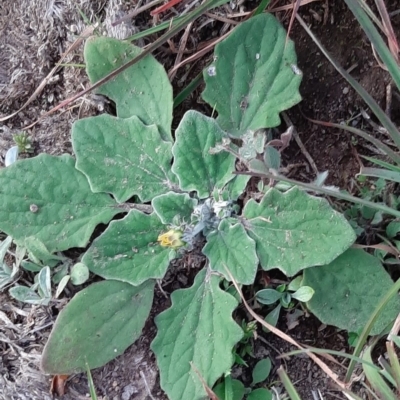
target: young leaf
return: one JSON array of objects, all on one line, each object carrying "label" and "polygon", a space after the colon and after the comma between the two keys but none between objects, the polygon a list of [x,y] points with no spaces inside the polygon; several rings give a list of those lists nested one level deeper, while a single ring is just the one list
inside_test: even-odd
[{"label": "young leaf", "polygon": [[86,178],[82,173],[75,169],[73,158],[67,155],[57,157],[44,154],[33,158],[21,160],[6,168],[0,169],[0,196],[2,200],[2,206],[0,210],[0,230],[12,236],[16,241],[21,242],[28,237],[33,236],[44,244],[49,252],[61,251],[74,247],[85,247],[96,225],[100,223],[108,223],[113,216],[122,211],[115,207],[115,202],[107,194],[95,194],[91,191]]},{"label": "young leaf", "polygon": [[46,305],[48,304],[50,299],[48,298],[44,298],[40,297],[37,293],[30,288],[24,286],[16,285],[9,290],[9,294],[14,298],[19,301],[31,304],[40,305]]},{"label": "young leaf", "polygon": [[59,315],[43,352],[41,366],[44,371],[49,374],[70,374],[85,371],[87,362],[90,369],[100,367],[124,352],[140,335],[151,308],[153,297],[154,282],[149,281],[138,287],[119,281],[110,280],[95,283],[76,294]]},{"label": "young leaf", "polygon": [[44,298],[51,299],[51,286],[50,269],[47,265],[39,272],[38,277],[38,282]]},{"label": "young leaf", "polygon": [[145,126],[136,116],[126,119],[118,118],[105,114],[99,116],[82,119],[75,122],[72,128],[72,140],[74,151],[77,157],[76,168],[86,175],[94,192],[105,192],[113,194],[118,202],[125,202],[134,195],[138,195],[142,202],[150,201],[154,196],[165,193],[173,187],[176,178],[171,172],[172,144],[161,139],[159,131],[155,125]]},{"label": "young leaf", "polygon": [[196,111],[190,110],[185,114],[176,131],[176,141],[173,147],[174,162],[172,166],[172,171],[178,176],[181,189],[187,191],[197,190],[199,198],[205,198],[210,196],[215,187],[222,188],[232,177],[232,172],[235,168],[235,157],[227,152],[222,152],[215,154],[210,154],[210,149],[216,146],[216,144],[222,140],[224,134],[214,119],[206,117]]},{"label": "young leaf", "polygon": [[[153,56],[147,55],[144,59],[130,67],[100,87],[97,92],[106,96],[116,103],[117,116],[121,118],[128,118],[135,115],[146,125],[156,124],[164,140],[172,141],[171,130],[173,101],[171,84],[163,66],[157,62]],[[84,51],[87,73],[91,83],[95,83],[117,68],[121,66],[139,54],[143,50],[126,42],[111,38],[101,37],[93,37],[87,40]]]},{"label": "young leaf", "polygon": [[233,362],[232,348],[243,337],[243,330],[234,322],[231,315],[237,304],[236,300],[218,287],[220,278],[212,274],[208,274],[206,270],[202,270],[197,275],[192,287],[175,291],[171,294],[172,307],[156,317],[156,322],[158,333],[151,346],[156,356],[160,372],[161,387],[165,390],[170,400],[180,400],[184,399],[201,400],[207,395],[198,375],[191,366],[191,362],[198,371],[208,386],[212,387],[217,379],[230,368]]},{"label": "young leaf", "polygon": [[225,185],[223,189],[219,191],[219,197],[215,200],[232,201],[236,201],[244,192],[248,182],[251,176],[243,175],[237,175]]},{"label": "young leaf", "polygon": [[221,221],[218,229],[210,233],[207,237],[207,243],[203,249],[203,253],[208,257],[211,269],[220,273],[229,281],[231,280],[226,269],[230,271],[236,282],[243,284],[249,284],[253,283],[257,271],[258,261],[255,249],[255,242],[247,236],[246,231],[240,223],[232,224],[226,219]]},{"label": "young leaf", "polygon": [[175,257],[175,251],[161,246],[157,242],[158,236],[165,228],[155,213],[147,215],[133,209],[126,217],[120,220],[112,221],[102,235],[93,241],[92,245],[84,255],[81,261],[94,273],[106,279],[114,279],[126,282],[136,286],[150,279],[162,279],[167,269],[170,261]]},{"label": "young leaf", "polygon": [[[264,319],[267,322],[271,325],[275,327],[277,324],[282,306],[279,302],[278,304],[273,310],[268,313]],[[263,327],[262,326],[263,331],[268,333],[269,331],[267,328]]]},{"label": "young leaf", "polygon": [[243,384],[243,383],[236,379],[231,379],[231,383],[232,395],[231,397],[227,397],[226,394],[226,385],[227,387],[225,380],[217,385],[213,390],[213,391],[217,396],[219,400],[242,400],[245,393],[245,388]]},{"label": "young leaf", "polygon": [[247,397],[247,400],[272,400],[273,398],[272,392],[270,390],[263,388],[253,390]]},{"label": "young leaf", "polygon": [[81,262],[78,262],[72,267],[71,272],[71,283],[74,285],[80,285],[87,281],[89,277],[89,270],[87,266]]},{"label": "young leaf", "polygon": [[312,297],[314,293],[314,291],[311,287],[307,286],[301,286],[295,293],[291,293],[291,297],[301,302],[305,302],[309,301]]},{"label": "young leaf", "polygon": [[197,200],[189,197],[188,193],[180,193],[168,192],[168,193],[155,197],[152,201],[152,205],[156,214],[157,214],[163,224],[173,224],[176,217],[186,222],[190,222],[191,216],[192,213],[197,204]]},{"label": "young leaf", "polygon": [[271,362],[270,358],[266,358],[259,361],[257,363],[254,367],[252,373],[252,385],[265,381],[268,377],[270,373],[272,365]]},{"label": "young leaf", "polygon": [[235,136],[239,136],[250,130],[278,126],[280,122],[279,113],[301,101],[301,97],[298,90],[302,77],[302,73],[298,68],[294,45],[291,40],[287,41],[287,35],[285,30],[274,16],[270,14],[261,14],[241,24],[222,42],[216,46],[213,64],[204,70],[204,79],[207,84],[202,96],[207,103],[218,111],[217,121],[223,129]]},{"label": "young leaf", "polygon": [[284,193],[272,188],[265,195],[259,204],[252,200],[246,203],[243,214],[247,221],[243,222],[248,235],[256,241],[256,249],[262,268],[266,270],[278,268],[288,276],[293,276],[303,269],[318,265],[324,265],[330,262],[345,251],[354,241],[356,237],[353,229],[343,216],[332,209],[326,200],[309,195],[297,187],[293,188]]},{"label": "young leaf", "polygon": [[279,300],[282,296],[284,294],[274,289],[266,288],[268,289],[263,289],[257,292],[256,294],[256,298],[258,302],[262,304],[269,305],[273,304]]},{"label": "young leaf", "polygon": [[[357,332],[364,327],[373,311],[383,295],[392,287],[393,282],[377,258],[360,249],[350,249],[326,266],[305,269],[304,274],[303,285],[312,287],[315,293],[307,305],[310,311],[323,323],[336,326],[351,332]],[[396,317],[400,308],[400,302],[399,298],[393,298],[380,315],[371,332],[372,336],[378,334]]]},{"label": "young leaf", "polygon": [[55,298],[58,298],[65,288],[70,279],[70,275],[65,275],[60,281],[57,287],[56,294],[55,293]]},{"label": "young leaf", "polygon": [[301,275],[299,275],[290,282],[287,288],[287,290],[292,291],[297,291],[302,285],[303,276]]}]

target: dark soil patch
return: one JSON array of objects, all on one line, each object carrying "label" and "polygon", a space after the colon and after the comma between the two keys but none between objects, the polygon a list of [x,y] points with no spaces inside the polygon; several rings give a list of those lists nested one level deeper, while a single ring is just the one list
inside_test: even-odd
[{"label": "dark soil patch", "polygon": [[[342,131],[323,128],[309,122],[302,114],[310,118],[336,122],[352,120],[352,126],[365,127],[377,134],[359,114],[364,104],[347,83],[328,62],[296,21],[291,36],[296,44],[299,66],[304,75],[301,91],[304,102],[287,113],[296,127],[305,147],[315,162],[319,171],[329,170],[329,183],[352,190],[352,178],[359,170],[358,155],[371,154],[371,149],[363,142]],[[75,38],[73,34],[82,32],[84,24],[72,0],[59,7],[55,4],[43,12],[43,5],[27,0],[18,0],[14,8],[4,3],[0,5],[0,48],[2,55],[0,62],[0,117],[15,112],[24,103]],[[35,307],[14,302],[6,293],[0,293],[0,311],[10,320],[0,319],[0,399],[50,400],[48,378],[38,371],[40,355],[58,311],[67,303],[68,297],[55,303],[53,307]],[[300,8],[300,14],[325,46],[343,67],[352,69],[352,74],[382,106],[386,108],[386,91],[390,80],[388,74],[379,67],[373,56],[369,42],[343,2],[331,0],[312,3]],[[121,356],[103,367],[92,372],[99,398],[117,400],[150,399],[149,392],[156,399],[167,400],[158,383],[158,374],[154,356],[148,348],[157,331],[152,318],[171,304],[158,288],[152,313],[145,327],[142,337]],[[260,358],[270,355],[276,368],[282,362],[304,400],[313,399],[313,392],[320,390],[324,398],[344,398],[330,386],[327,376],[305,356],[298,356],[282,361],[277,358],[278,354],[293,350],[292,346],[270,334],[265,334],[259,329],[258,334],[263,338],[253,342],[255,356]],[[61,70],[35,101],[18,115],[0,125],[0,150],[2,158],[12,143],[12,135],[35,121],[41,113],[79,90],[88,81],[82,69],[70,68]],[[106,105],[91,95],[86,97],[75,107],[43,119],[29,131],[37,153],[45,152],[53,154],[71,153],[70,128],[73,121],[84,116],[94,115]],[[114,0],[95,2],[80,0],[79,7],[92,22],[98,17],[106,21],[107,34],[116,36],[137,31],[151,25],[148,14],[139,16],[135,21],[113,29],[110,22],[135,7],[135,1],[127,1],[122,4]],[[289,332],[298,342],[315,347],[349,351],[346,334],[329,327],[324,327],[313,317],[303,317],[297,327]],[[167,296],[174,290],[191,285],[196,271],[205,260],[194,252],[175,264],[161,285]],[[302,163],[306,166],[293,169],[291,177],[302,180],[313,180],[315,176],[295,142],[284,154],[287,165]],[[183,67],[178,73],[174,82],[175,95],[198,74],[211,58],[211,52],[189,68],[189,74]],[[192,36],[188,43],[189,54],[196,51],[198,44],[219,36],[225,28],[224,23],[216,22]],[[88,391],[85,374],[70,377],[66,399],[86,399]],[[212,110],[200,100],[201,86],[178,108],[174,125],[187,109],[193,108],[209,115]],[[170,46],[165,45],[155,56],[168,68],[172,66],[175,58]],[[66,62],[82,62],[82,46]],[[392,115],[395,121],[399,118],[397,97],[393,96]],[[243,368],[234,372],[248,382],[251,370]],[[400,0],[388,3],[389,12],[400,8]],[[397,34],[400,28],[400,14],[392,19]],[[290,15],[279,12],[278,17],[287,25]],[[256,2],[248,2],[243,5],[250,11],[256,7]],[[279,328],[287,331],[283,318]],[[281,0],[278,5],[288,4],[292,2]],[[256,187],[253,183],[249,188],[252,192]],[[174,39],[175,47],[179,45],[178,39]],[[272,375],[270,382],[276,380],[276,375]]]}]

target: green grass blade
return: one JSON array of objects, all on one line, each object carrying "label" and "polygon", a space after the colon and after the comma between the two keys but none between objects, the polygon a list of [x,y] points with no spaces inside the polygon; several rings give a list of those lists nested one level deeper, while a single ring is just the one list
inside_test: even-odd
[{"label": "green grass blade", "polygon": [[362,27],[365,33],[368,37],[382,61],[387,68],[395,83],[398,89],[400,90],[400,70],[399,66],[390,51],[388,47],[383,40],[381,36],[375,27],[371,20],[366,13],[362,8],[357,0],[344,0]]},{"label": "green grass blade", "polygon": [[392,215],[399,218],[400,216],[400,212],[388,206],[381,203],[377,203],[365,200],[351,195],[343,192],[337,191],[323,187],[308,183],[293,180],[280,175],[276,175],[271,173],[245,172],[239,172],[235,171],[232,173],[236,174],[256,176],[272,179],[277,181],[281,181],[287,183],[291,185],[298,186],[311,191],[324,194],[330,196],[343,200],[362,205],[382,212],[389,215]]},{"label": "green grass blade", "polygon": [[[322,45],[320,42],[308,27],[302,18],[298,14],[296,17],[304,29],[312,39],[317,45],[321,51],[329,61],[335,68],[348,82],[357,92],[363,99],[382,124],[386,129],[398,148],[400,148],[400,133],[397,128],[394,124],[368,92],[349,74],[338,64]],[[347,2],[353,0],[345,0]]]},{"label": "green grass blade", "polygon": [[400,183],[400,173],[398,172],[385,169],[378,168],[362,167],[358,175],[380,178],[390,181]]},{"label": "green grass blade", "polygon": [[[374,390],[376,392],[380,395],[382,400],[396,400],[396,396],[386,382],[380,373],[366,365],[363,365],[363,369],[368,380],[370,384]],[[372,346],[368,346],[362,358],[369,362],[372,362],[371,352]]]},{"label": "green grass blade", "polygon": [[174,108],[175,108],[183,102],[203,81],[203,72],[201,71],[174,99]]},{"label": "green grass blade", "polygon": [[94,385],[90,369],[88,364],[86,362],[86,368],[88,380],[89,390],[91,400],[98,400]]},{"label": "green grass blade", "polygon": [[393,151],[390,147],[386,145],[378,139],[367,133],[359,129],[346,125],[328,122],[309,119],[311,123],[328,127],[341,129],[355,134],[359,136],[373,144],[384,153],[389,157],[396,163],[400,165],[400,155]]},{"label": "green grass blade", "polygon": [[175,25],[182,20],[185,16],[181,16],[179,17],[173,18],[171,22],[171,20],[165,21],[156,26],[147,29],[143,31],[137,33],[131,36],[124,40],[131,41],[135,41],[137,40],[159,32],[168,28]]},{"label": "green grass blade", "polygon": [[372,157],[364,156],[360,156],[363,158],[373,163],[391,171],[395,171],[400,173],[400,167],[396,166],[379,159]]},{"label": "green grass blade", "polygon": [[278,375],[286,390],[288,395],[291,400],[301,400],[301,398],[295,388],[289,377],[286,372],[283,368],[284,367],[280,366],[277,371]]},{"label": "green grass blade", "polygon": [[[396,296],[398,291],[400,290],[400,279],[398,279],[393,285],[392,287],[380,301],[363,330],[357,342],[357,344],[354,350],[353,355],[357,357],[359,356],[371,330],[381,311],[385,307],[392,297]],[[345,382],[349,382],[353,372],[356,362],[357,361],[351,360],[349,364],[345,378]]]},{"label": "green grass blade", "polygon": [[262,13],[268,6],[270,2],[270,0],[262,0],[261,2],[255,11],[253,15],[254,16],[255,16]]}]

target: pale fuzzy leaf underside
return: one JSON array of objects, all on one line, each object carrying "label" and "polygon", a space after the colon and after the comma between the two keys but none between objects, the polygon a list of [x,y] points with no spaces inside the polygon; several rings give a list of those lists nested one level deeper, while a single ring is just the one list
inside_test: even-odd
[{"label": "pale fuzzy leaf underside", "polygon": [[86,175],[94,192],[103,192],[112,193],[118,202],[125,202],[135,194],[144,202],[150,201],[153,197],[172,189],[176,178],[171,172],[172,144],[162,140],[156,125],[146,126],[135,116],[125,119],[104,115],[83,119],[74,123],[72,130],[72,139],[74,151],[77,157],[76,168]]},{"label": "pale fuzzy leaf underside", "polygon": [[56,156],[42,154],[34,158],[17,161],[12,165],[0,171],[0,195],[2,202],[0,209],[0,230],[8,234],[21,244],[27,238],[33,236],[43,243],[49,252],[61,251],[74,247],[82,247],[86,246],[97,224],[109,222],[114,215],[122,211],[115,208],[116,204],[108,194],[94,194],[91,190],[85,175],[74,168],[75,161],[70,155]]},{"label": "pale fuzzy leaf underside", "polygon": [[202,270],[196,277],[192,287],[175,291],[171,297],[172,307],[156,317],[156,322],[158,333],[152,344],[152,348],[157,357],[157,361],[160,371],[161,386],[167,394],[170,400],[180,400],[184,399],[199,400],[206,398],[205,390],[198,374],[202,377],[208,386],[212,387],[217,379],[230,368],[233,362],[232,348],[242,337],[242,329],[233,321],[231,314],[238,304],[232,296],[221,290],[219,286],[220,278],[214,275],[208,275],[207,270]]},{"label": "pale fuzzy leaf underside", "polygon": [[279,126],[280,122],[279,113],[300,102],[301,98],[298,90],[303,75],[297,66],[297,60],[293,42],[285,40],[287,35],[285,30],[274,16],[267,14],[262,14],[240,24],[227,38],[216,46],[215,51],[214,62],[204,72],[206,87],[202,95],[205,101],[218,111],[217,120],[221,127],[232,135],[239,136],[250,130]]},{"label": "pale fuzzy leaf underside", "polygon": [[[163,139],[172,142],[171,128],[173,103],[172,88],[164,68],[152,55],[148,55],[139,62],[130,67],[100,87],[97,92],[108,97],[116,103],[117,116],[121,118],[128,118],[135,115],[146,125],[156,124],[160,131]],[[100,37],[92,37],[86,43],[84,51],[87,73],[92,84],[96,82],[111,72],[129,61],[139,54],[143,50],[129,43],[112,38]]]},{"label": "pale fuzzy leaf underside", "polygon": [[197,204],[197,200],[191,197],[186,193],[180,193],[168,192],[168,193],[155,197],[152,201],[152,205],[155,212],[159,217],[163,224],[173,224],[176,219],[183,222],[187,223],[191,221],[191,216],[193,211]]},{"label": "pale fuzzy leaf underside", "polygon": [[86,364],[91,369],[102,366],[124,352],[140,335],[151,308],[153,298],[154,282],[150,280],[137,288],[127,283],[111,280],[95,283],[76,294],[59,315],[43,352],[41,364],[42,368],[46,373],[55,375],[64,374],[68,375],[86,370]]},{"label": "pale fuzzy leaf underside", "polygon": [[244,223],[247,233],[256,243],[256,249],[262,268],[266,270],[278,268],[288,276],[293,276],[303,269],[318,265],[324,265],[329,263],[352,245],[355,239],[355,232],[343,216],[332,209],[325,199],[314,197],[295,187],[284,193],[272,188],[264,196],[259,204],[252,200],[248,201],[243,211]]},{"label": "pale fuzzy leaf underside", "polygon": [[148,215],[133,209],[124,219],[112,221],[102,235],[93,241],[92,245],[84,255],[82,261],[92,272],[106,279],[113,279],[127,282],[133,285],[138,285],[149,279],[159,279],[163,278],[171,260],[175,257],[175,251],[168,248],[161,247],[157,241],[158,235],[162,233],[165,228],[155,213]]}]

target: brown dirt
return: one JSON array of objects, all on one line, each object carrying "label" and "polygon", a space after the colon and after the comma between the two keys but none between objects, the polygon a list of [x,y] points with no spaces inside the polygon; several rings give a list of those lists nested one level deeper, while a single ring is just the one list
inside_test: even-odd
[{"label": "brown dirt", "polygon": [[[0,117],[16,112],[40,83],[85,26],[76,6],[93,22],[98,18],[104,22],[102,29],[109,35],[123,38],[152,23],[146,13],[138,17],[135,21],[112,29],[110,22],[134,8],[135,1],[107,0],[92,2],[85,0],[57,2],[17,0],[12,2],[2,1],[0,8]],[[68,299],[61,300],[48,307],[38,307],[22,304],[10,299],[6,291],[0,295],[0,400],[46,400],[51,398],[49,391],[49,379],[38,370],[41,351],[58,312]],[[342,2],[332,0],[316,2],[301,8],[300,13],[323,43],[343,67],[349,68],[355,65],[352,73],[384,108],[385,107],[386,87],[390,81],[387,73],[379,68],[366,38]],[[303,98],[300,109],[307,117],[335,122],[345,121],[354,117],[353,126],[369,126],[358,114],[364,105],[351,88],[325,59],[296,22],[291,36],[296,42],[299,64],[304,74],[301,90]],[[117,359],[92,373],[99,398],[116,400],[145,399],[167,399],[158,386],[156,361],[148,346],[156,333],[151,317],[145,328],[142,338]],[[302,116],[298,106],[288,112],[306,148],[314,160],[319,171],[329,170],[330,174],[329,182],[344,188],[350,188],[351,179],[360,167],[354,154],[370,154],[371,150],[361,141],[356,142],[346,133],[314,125]],[[35,121],[42,113],[88,84],[82,68],[61,68],[35,101],[16,116],[0,124],[0,156],[4,157],[6,150],[13,144],[11,136]],[[53,114],[43,119],[28,131],[33,140],[36,154],[43,152],[58,154],[72,151],[70,141],[70,126],[79,117],[97,114],[105,105],[90,94],[83,99],[63,112]],[[320,390],[326,399],[342,396],[329,387],[328,378],[306,357],[292,357],[284,364],[304,400],[313,399],[312,391]],[[313,317],[301,318],[299,326],[289,332],[297,341],[317,347],[348,351],[346,335],[331,328],[320,329],[320,324]],[[269,345],[260,340],[254,342],[254,353],[259,357],[269,354],[278,366],[277,354],[293,350],[288,344],[271,335],[259,332]],[[86,377],[81,374],[70,378],[65,399],[86,399],[88,391]],[[174,289],[190,285],[194,277],[179,268],[162,283],[168,294]],[[223,23],[218,22],[192,37],[187,47],[194,50],[198,43],[219,35],[224,27]],[[206,56],[185,79],[179,71],[174,82],[176,92],[186,85],[208,60]],[[308,163],[294,142],[286,153],[286,164]],[[201,111],[208,110],[199,97],[200,88],[183,105],[178,114],[190,107]],[[166,45],[157,55],[168,68],[173,64],[174,56]],[[169,302],[158,291],[152,316],[169,306]],[[314,177],[310,169],[296,168],[294,178],[310,180]],[[82,63],[82,47],[78,47],[66,62]],[[391,1],[389,11],[400,9],[400,1]],[[279,12],[278,17],[287,25],[290,15]],[[400,24],[400,15],[392,18],[398,33]],[[397,100],[393,99],[393,117],[398,118],[396,114]],[[241,7],[252,9],[257,4],[250,2]],[[242,369],[241,373],[246,381],[250,371]],[[282,0],[279,5],[292,3]],[[273,374],[271,383],[277,378]]]}]

